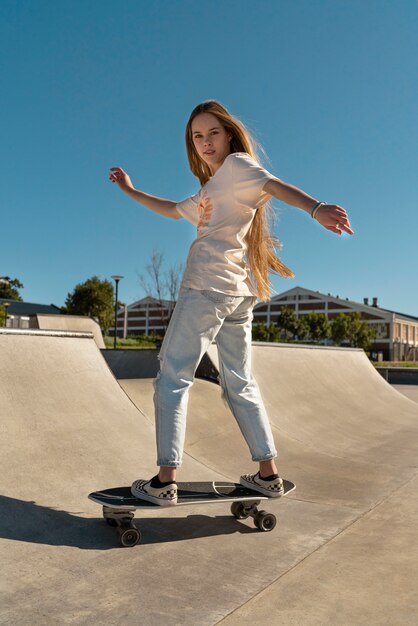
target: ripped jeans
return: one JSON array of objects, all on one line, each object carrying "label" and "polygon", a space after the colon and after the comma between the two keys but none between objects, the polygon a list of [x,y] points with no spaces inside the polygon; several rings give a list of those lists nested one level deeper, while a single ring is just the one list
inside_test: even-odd
[{"label": "ripped jeans", "polygon": [[224,396],[248,445],[253,461],[269,460],[277,456],[270,424],[257,384],[251,373],[252,311],[255,299],[251,296],[234,296],[212,291],[201,291],[185,287],[181,287],[176,305],[159,353],[160,371],[153,381],[157,448],[157,466],[179,467],[182,463],[186,426],[186,418],[189,390],[194,380],[195,372],[200,361],[215,338],[219,357],[220,381]]}]

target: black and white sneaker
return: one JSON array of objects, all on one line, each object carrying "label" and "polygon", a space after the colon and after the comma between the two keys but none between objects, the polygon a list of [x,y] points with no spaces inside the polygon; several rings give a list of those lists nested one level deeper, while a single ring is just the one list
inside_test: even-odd
[{"label": "black and white sneaker", "polygon": [[155,478],[150,480],[135,480],[131,487],[131,494],[138,498],[146,500],[161,506],[172,506],[177,504],[177,486],[176,482],[168,483],[164,483],[164,486],[156,487],[151,486],[152,482],[155,481]]},{"label": "black and white sneaker", "polygon": [[260,477],[260,473],[258,472],[255,474],[245,474],[240,477],[240,484],[244,486],[257,491],[269,497],[281,497],[284,493],[283,480],[277,475],[270,480],[266,480]]}]

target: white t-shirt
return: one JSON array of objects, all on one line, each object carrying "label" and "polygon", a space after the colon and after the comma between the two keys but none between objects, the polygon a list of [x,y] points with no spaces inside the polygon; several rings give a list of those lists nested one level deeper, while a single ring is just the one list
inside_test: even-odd
[{"label": "white t-shirt", "polygon": [[262,190],[267,181],[276,177],[258,164],[248,153],[236,152],[228,155],[220,167],[198,193],[176,204],[178,212],[197,227],[197,237],[191,245],[181,286],[189,287],[199,290],[211,290],[237,296],[258,295],[254,290],[249,280],[249,267],[245,258],[247,248],[244,239],[249,230],[258,207],[266,203],[273,196]]}]

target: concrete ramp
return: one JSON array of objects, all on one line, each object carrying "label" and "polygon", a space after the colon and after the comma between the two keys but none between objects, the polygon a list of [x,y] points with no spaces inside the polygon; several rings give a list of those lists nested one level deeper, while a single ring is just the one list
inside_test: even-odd
[{"label": "concrete ramp", "polygon": [[[127,480],[129,471],[144,471],[153,460],[151,446],[149,453],[139,454],[133,442],[127,441],[127,433],[139,433],[140,414],[121,390],[101,358],[92,334],[39,331],[10,331],[0,333],[1,357],[0,365],[1,457],[2,470],[0,476],[1,494],[23,501],[35,500],[41,506],[85,508],[81,497],[85,491],[110,480]],[[153,428],[143,419],[143,435],[151,441],[153,436]],[[127,466],[119,452],[124,448],[130,458],[134,455],[131,469]],[[113,446],[119,454],[109,456],[109,448]]]},{"label": "concrete ramp", "polygon": [[[367,367],[359,351],[331,354],[332,366],[327,367],[327,352],[286,350],[254,345],[254,369],[270,413],[282,474],[297,483],[297,490],[287,498],[268,502],[265,508],[278,515],[278,527],[271,533],[259,533],[250,520],[236,521],[224,504],[142,512],[137,518],[143,541],[133,549],[120,548],[114,530],[102,521],[100,507],[86,499],[91,490],[131,483],[134,478],[148,477],[156,470],[152,380],[115,380],[90,333],[73,333],[0,330],[0,558],[0,624],[17,626],[69,624],[98,626],[128,623],[157,626],[269,623],[315,625],[399,624],[416,626],[415,583],[417,572],[417,493],[418,405],[383,386]],[[237,479],[241,473],[255,469],[232,414],[222,401],[218,385],[197,379],[190,393],[185,459],[179,478],[184,480]],[[373,393],[379,395],[378,410],[369,406]],[[339,390],[336,398],[329,395],[335,381]],[[390,420],[395,409],[400,421]]]},{"label": "concrete ramp", "polygon": [[[0,623],[9,625],[106,623],[110,603],[113,623],[120,623],[120,605],[136,624],[145,611],[141,603],[130,606],[133,595],[149,594],[160,574],[165,557],[148,544],[148,557],[141,551],[131,551],[129,560],[124,563],[114,530],[102,523],[100,508],[86,498],[95,489],[128,484],[138,477],[150,477],[156,471],[154,426],[134,405],[121,388],[103,359],[91,333],[0,329],[0,551],[2,566],[0,577]],[[166,511],[156,515],[155,523],[145,522],[145,541],[165,549],[164,532],[170,531]],[[198,480],[225,479],[221,474],[213,472],[186,456],[184,464],[185,474]],[[167,554],[166,571],[170,572],[175,565],[175,559]],[[200,533],[199,524],[193,521],[189,529],[191,536]],[[101,610],[94,602],[104,595],[107,601]],[[177,540],[179,533],[178,522],[174,518],[173,526]],[[183,517],[176,512],[168,514],[170,518]],[[150,606],[150,615],[159,610]],[[147,511],[142,517],[153,518]],[[144,584],[144,570],[148,576]]]},{"label": "concrete ramp", "polygon": [[55,330],[75,332],[92,332],[94,336],[96,343],[99,348],[104,349],[105,345],[101,329],[97,321],[91,317],[85,316],[69,315],[35,314],[39,330]]},{"label": "concrete ramp", "polygon": [[[418,410],[417,404],[403,395],[384,380],[370,363],[363,350],[355,349],[253,342],[253,373],[259,385],[272,422],[283,433],[313,449],[343,458],[376,463],[387,463],[403,466],[415,466],[417,449],[414,434],[417,428]],[[209,353],[214,365],[218,368],[218,358],[216,346],[212,345]]]},{"label": "concrete ramp", "polygon": [[315,449],[348,459],[402,466],[412,466],[416,464],[416,443],[413,435],[417,432],[418,408],[416,404],[392,388],[371,365],[363,350],[353,349],[308,347],[296,346],[279,347],[255,344],[253,348],[253,370],[262,390],[272,421],[288,434]]}]

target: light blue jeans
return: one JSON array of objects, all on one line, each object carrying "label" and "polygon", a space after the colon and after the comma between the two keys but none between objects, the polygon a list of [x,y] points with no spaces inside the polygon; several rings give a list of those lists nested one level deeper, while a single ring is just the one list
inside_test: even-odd
[{"label": "light blue jeans", "polygon": [[277,456],[270,424],[257,384],[251,373],[251,351],[253,308],[256,299],[251,296],[232,296],[212,291],[203,291],[182,287],[159,354],[160,370],[154,381],[154,400],[156,424],[157,456],[157,466],[181,467],[186,428],[186,418],[189,390],[194,380],[195,372],[200,361],[215,338],[219,356],[220,382],[224,396],[248,445],[253,461],[269,460]]}]

